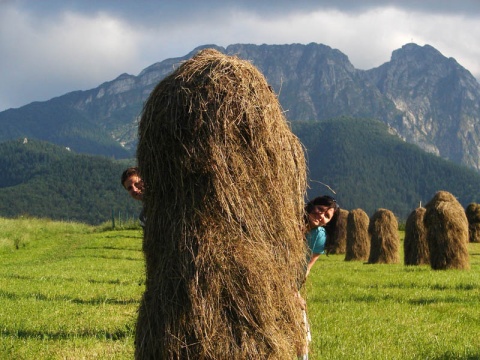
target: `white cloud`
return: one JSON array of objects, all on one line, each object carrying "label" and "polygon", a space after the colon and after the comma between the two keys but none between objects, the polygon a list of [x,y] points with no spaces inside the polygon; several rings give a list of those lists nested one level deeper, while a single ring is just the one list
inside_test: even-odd
[{"label": "white cloud", "polygon": [[102,82],[109,80],[135,67],[139,60],[138,41],[140,34],[126,24],[101,12],[92,18],[69,12],[64,13],[53,21],[49,19],[34,19],[12,8],[0,18],[2,36],[0,42],[2,56],[1,65],[1,73],[2,81],[8,83],[8,88],[0,87],[0,97],[4,103],[11,103],[15,106],[24,105],[15,101],[22,94],[27,101],[44,100],[69,91],[98,86]]},{"label": "white cloud", "polygon": [[[377,1],[366,2],[352,10],[350,1],[308,1],[282,7],[276,2],[237,2],[231,1],[202,3],[188,2],[190,8],[182,10],[177,3],[158,2],[158,9],[152,1],[142,8],[132,2],[101,1],[69,2],[44,1],[44,7],[28,1],[0,1],[0,111],[8,107],[21,106],[33,101],[41,101],[73,91],[93,88],[126,72],[135,75],[149,65],[168,58],[183,56],[198,46],[208,44],[224,46],[237,43],[269,44],[308,43],[313,42],[325,44],[344,53],[357,69],[370,69],[388,61],[393,51],[412,41],[420,45],[430,44],[447,57],[453,57],[475,76],[480,77],[480,42],[475,36],[480,33],[480,23],[477,11],[469,13],[465,10],[474,3],[466,4],[455,11],[450,2],[441,2],[440,11],[427,11],[434,3],[424,2],[419,11],[414,8],[416,1],[390,1],[391,6],[377,5]],[[340,5],[347,7],[352,11],[341,10]]]}]

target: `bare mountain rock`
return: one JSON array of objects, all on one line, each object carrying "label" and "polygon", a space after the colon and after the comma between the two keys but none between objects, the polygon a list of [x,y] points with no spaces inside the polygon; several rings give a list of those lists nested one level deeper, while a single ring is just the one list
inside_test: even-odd
[{"label": "bare mountain rock", "polygon": [[394,51],[390,61],[377,68],[366,70],[356,70],[344,53],[325,45],[313,44],[266,45],[236,44],[224,48],[213,45],[201,46],[183,57],[161,61],[146,68],[137,76],[124,74],[91,90],[72,92],[45,102],[37,102],[18,108],[0,112],[0,141],[22,137],[37,138],[70,147],[73,151],[120,157],[133,156],[137,140],[137,122],[145,100],[156,85],[178,65],[201,49],[209,47],[250,61],[261,70],[277,94],[289,121],[308,120],[324,120],[346,116],[359,119],[372,118],[388,124],[390,131],[402,139],[438,156],[480,171],[480,85],[472,75],[452,58],[447,58],[429,45],[408,44]]}]

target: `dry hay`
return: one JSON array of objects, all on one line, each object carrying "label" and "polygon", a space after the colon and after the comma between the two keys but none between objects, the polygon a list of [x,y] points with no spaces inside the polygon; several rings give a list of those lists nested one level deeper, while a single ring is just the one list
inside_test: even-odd
[{"label": "dry hay", "polygon": [[369,223],[369,218],[365,211],[361,209],[353,209],[348,214],[347,221],[346,250],[345,261],[362,260],[367,260],[369,255],[370,247],[370,239],[368,231]]},{"label": "dry hay", "polygon": [[405,229],[404,248],[404,265],[430,265],[429,256],[429,251],[426,236],[426,230],[424,224],[424,216],[426,209],[423,207],[419,207],[410,213],[406,221]]},{"label": "dry hay", "polygon": [[335,230],[331,244],[328,237],[327,238],[328,247],[326,244],[326,249],[328,254],[345,254],[346,250],[347,226],[348,210],[342,209],[341,208],[337,210],[337,218],[335,226]]},{"label": "dry hay", "polygon": [[444,191],[439,191],[435,195],[425,207],[424,224],[426,229],[427,239],[430,255],[430,264],[432,268],[436,270],[451,269],[469,269],[469,256],[467,247],[468,243],[468,222],[463,207],[451,193]]},{"label": "dry hay", "polygon": [[379,208],[372,216],[370,220],[368,229],[371,241],[370,244],[370,252],[368,262],[372,264],[378,263],[385,264],[393,264],[398,263],[400,259],[399,254],[400,240],[398,230],[398,221],[391,210]]},{"label": "dry hay", "polygon": [[480,242],[480,205],[476,203],[470,203],[465,210],[469,226],[469,242]]},{"label": "dry hay", "polygon": [[215,50],[205,49],[187,61],[157,85],[145,105],[139,127],[138,162],[146,186],[144,203],[147,220],[144,235],[143,249],[146,261],[146,289],[140,306],[136,329],[135,358],[143,359],[293,359],[296,355],[296,348],[305,345],[305,333],[295,285],[304,273],[306,249],[302,231],[303,203],[306,186],[306,166],[302,145],[290,130],[277,99],[261,73],[249,62],[224,55]]}]

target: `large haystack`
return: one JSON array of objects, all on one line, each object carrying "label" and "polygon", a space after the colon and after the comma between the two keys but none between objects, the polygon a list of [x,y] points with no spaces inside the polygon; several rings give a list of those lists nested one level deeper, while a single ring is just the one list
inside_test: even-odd
[{"label": "large haystack", "polygon": [[424,223],[426,228],[428,245],[430,254],[430,264],[432,268],[436,270],[451,269],[465,269],[469,268],[468,240],[468,222],[463,208],[454,196],[448,192],[439,190],[425,207]]},{"label": "large haystack", "polygon": [[327,238],[327,243],[328,245],[326,250],[328,254],[345,254],[346,250],[347,226],[348,210],[342,209],[337,209],[337,217],[333,239],[331,240]]},{"label": "large haystack", "polygon": [[430,265],[428,245],[426,237],[426,230],[423,222],[426,209],[421,206],[410,213],[407,219],[405,227],[404,250],[404,265]]},{"label": "large haystack", "polygon": [[139,127],[138,163],[147,187],[144,197],[146,217],[143,248],[146,260],[146,287],[139,311],[136,329],[136,359],[293,359],[296,354],[296,347],[305,344],[305,331],[294,285],[303,272],[306,252],[302,231],[303,202],[306,186],[306,168],[302,145],[289,129],[276,96],[258,70],[248,62],[208,49],[200,52],[157,85],[145,105]]},{"label": "large haystack", "polygon": [[370,239],[368,231],[369,223],[369,218],[365,211],[361,209],[354,209],[349,212],[347,219],[347,227],[346,252],[345,261],[354,261],[367,260],[369,255],[370,247]]},{"label": "large haystack", "polygon": [[469,226],[469,242],[480,242],[480,205],[476,203],[470,203],[465,210]]},{"label": "large haystack", "polygon": [[394,264],[399,262],[400,258],[399,254],[400,240],[398,230],[398,221],[391,210],[379,208],[372,216],[370,220],[368,229],[371,241],[370,246],[370,252],[368,262],[372,264],[378,263],[383,264]]}]

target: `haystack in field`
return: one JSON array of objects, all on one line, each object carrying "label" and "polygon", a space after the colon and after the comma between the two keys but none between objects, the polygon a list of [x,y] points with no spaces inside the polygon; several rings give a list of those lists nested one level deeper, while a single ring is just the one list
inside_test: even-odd
[{"label": "haystack in field", "polygon": [[354,209],[349,212],[347,219],[346,251],[345,261],[363,260],[367,260],[370,252],[370,239],[368,231],[369,223],[369,218],[365,211],[361,209]]},{"label": "haystack in field", "polygon": [[465,210],[469,226],[469,242],[480,242],[480,205],[476,203],[470,203]]},{"label": "haystack in field", "polygon": [[302,231],[303,207],[306,185],[306,167],[302,145],[290,130],[276,97],[259,71],[249,62],[224,55],[215,50],[206,49],[184,63],[156,86],[145,104],[139,126],[138,163],[145,185],[144,204],[147,221],[144,232],[143,249],[146,261],[146,288],[141,302],[136,328],[135,359],[293,359],[296,355],[296,348],[305,345],[305,331],[295,285],[304,273],[306,249]]},{"label": "haystack in field", "polygon": [[425,207],[424,224],[426,228],[427,239],[430,255],[430,264],[432,268],[436,270],[451,269],[469,269],[469,256],[467,247],[468,243],[468,222],[463,207],[451,193],[444,191],[439,191],[435,195]]},{"label": "haystack in field", "polygon": [[380,208],[374,213],[370,219],[368,231],[371,239],[370,246],[370,250],[368,262],[371,264],[379,263],[384,264],[393,264],[398,263],[400,259],[399,254],[400,240],[398,232],[398,222],[392,211]]},{"label": "haystack in field", "polygon": [[405,227],[404,248],[404,265],[430,265],[428,244],[426,237],[426,230],[423,222],[426,209],[421,206],[410,213],[407,219]]},{"label": "haystack in field", "polygon": [[346,250],[347,225],[348,210],[342,209],[338,209],[337,217],[333,239],[331,241],[327,236],[327,241],[326,250],[328,254],[345,254]]}]

